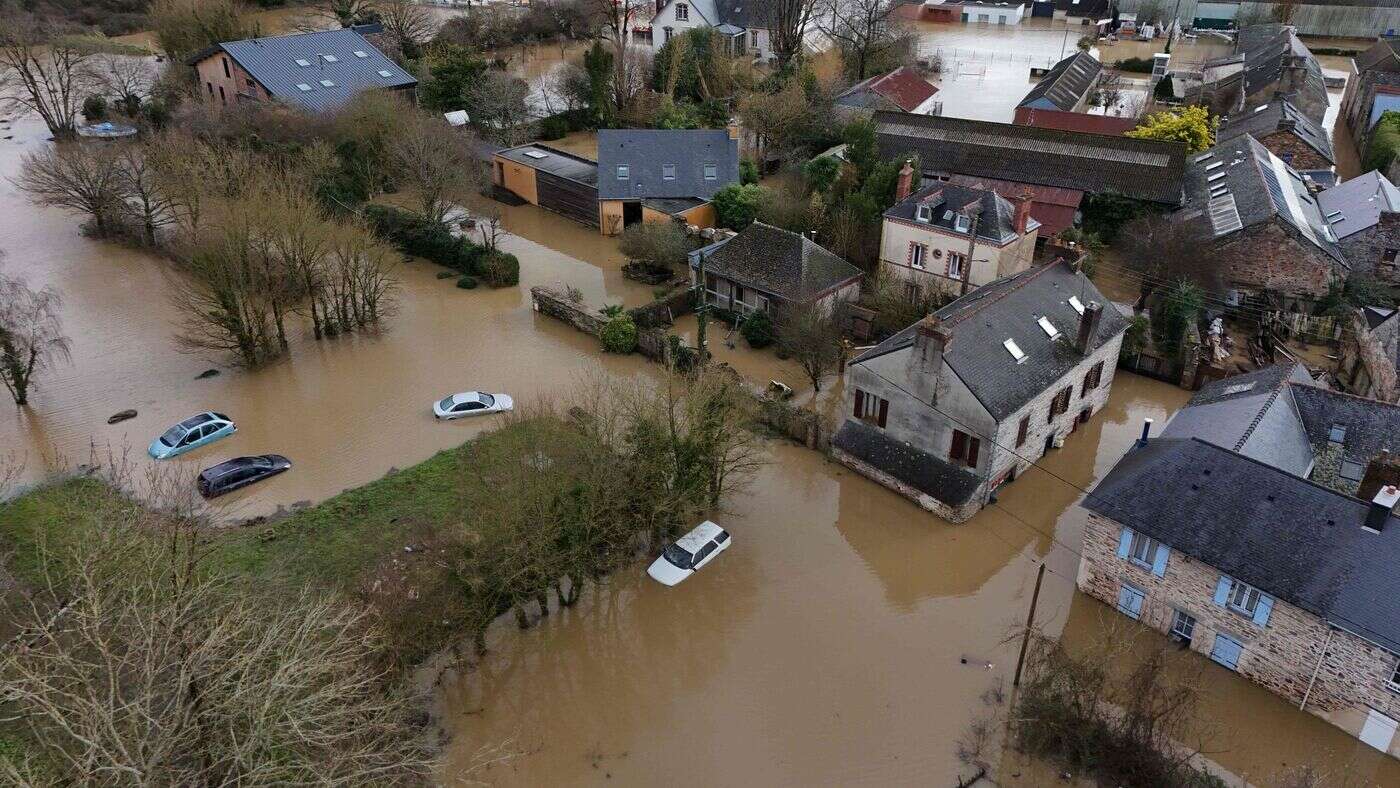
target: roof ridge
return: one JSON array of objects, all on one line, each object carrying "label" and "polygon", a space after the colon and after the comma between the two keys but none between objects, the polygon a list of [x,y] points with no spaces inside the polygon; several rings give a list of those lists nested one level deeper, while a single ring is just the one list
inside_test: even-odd
[{"label": "roof ridge", "polygon": [[1254,431],[1262,421],[1265,414],[1274,404],[1292,372],[1291,367],[1275,385],[1269,396],[1256,413],[1251,422],[1235,445],[1234,451],[1241,452]]},{"label": "roof ridge", "polygon": [[222,47],[227,44],[283,39],[302,36],[327,34],[332,33],[350,32],[363,38],[363,34],[351,27],[342,27],[323,30],[300,31],[275,35],[260,35],[242,39],[218,42],[218,46]]},{"label": "roof ridge", "polygon": [[[1153,440],[1171,440],[1197,443],[1213,451],[1222,452],[1232,457],[1238,458],[1282,477],[1288,480],[1302,483],[1339,498],[1362,505],[1368,505],[1368,501],[1327,486],[1309,478],[1293,474],[1283,469],[1237,451],[1211,443],[1197,436],[1191,436],[1186,438],[1169,439],[1165,438],[1158,438]],[[1392,513],[1392,517],[1400,516]],[[1129,451],[1136,450],[1136,446]]]},{"label": "roof ridge", "polygon": [[1358,400],[1375,405],[1380,405],[1387,408],[1400,409],[1400,403],[1392,403],[1367,397],[1349,392],[1327,388],[1311,383],[1306,383],[1299,381],[1285,381],[1288,385],[1312,389],[1324,394]]},{"label": "roof ridge", "polygon": [[[1060,260],[1036,266],[1007,278],[1011,285],[982,298],[970,301],[966,308],[955,313],[943,321],[944,325],[954,326],[979,313],[984,307],[998,302],[1008,295],[1024,288],[1026,284],[1036,279],[1046,271],[1062,263]],[[982,286],[979,290],[991,287],[997,283],[995,281]],[[975,296],[978,291],[974,290],[970,295]],[[954,301],[949,306],[958,303]]]}]

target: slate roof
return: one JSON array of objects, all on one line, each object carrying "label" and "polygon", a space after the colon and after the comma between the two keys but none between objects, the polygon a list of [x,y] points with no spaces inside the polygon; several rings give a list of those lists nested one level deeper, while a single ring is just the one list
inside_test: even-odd
[{"label": "slate roof", "polygon": [[1176,413],[1162,432],[1162,438],[1197,438],[1281,468],[1301,477],[1310,473],[1314,460],[1312,446],[1297,409],[1289,382],[1312,384],[1305,367],[1299,364],[1277,364],[1249,373],[1214,381],[1202,388],[1187,405]]},{"label": "slate roof", "polygon": [[1269,23],[1247,27],[1239,31],[1236,43],[1236,54],[1244,56],[1244,91],[1247,96],[1253,96],[1273,86],[1280,77],[1286,62],[1299,63],[1304,67],[1306,75],[1301,92],[1305,94],[1306,102],[1300,99],[1294,102],[1308,106],[1318,106],[1324,109],[1328,106],[1327,90],[1320,64],[1298,37],[1293,27],[1278,23]]},{"label": "slate roof", "polygon": [[1222,120],[1216,134],[1217,143],[1226,141],[1248,133],[1257,140],[1278,132],[1290,133],[1331,163],[1335,164],[1333,149],[1326,132],[1320,125],[1309,118],[1284,97],[1276,97],[1267,104],[1233,114]]},{"label": "slate roof", "polygon": [[966,236],[968,232],[955,229],[955,218],[959,215],[970,217],[975,215],[980,217],[977,230],[978,237],[997,244],[1007,243],[1019,236],[1014,227],[1015,208],[1009,201],[991,190],[974,188],[936,181],[915,192],[886,211],[884,217],[918,223],[916,208],[922,204],[931,207],[931,220],[926,223],[944,231]]},{"label": "slate roof", "polygon": [[716,5],[719,23],[732,25],[738,28],[748,29],[758,23],[759,28],[763,26],[759,21],[755,9],[760,2],[764,2],[767,0],[716,0]]},{"label": "slate roof", "polygon": [[1400,191],[1383,175],[1373,170],[1317,194],[1319,208],[1337,236],[1342,239],[1376,225],[1382,212],[1400,212]]},{"label": "slate roof", "polygon": [[1187,204],[1177,215],[1180,219],[1201,222],[1208,235],[1219,237],[1277,218],[1297,232],[1305,242],[1318,248],[1338,264],[1345,267],[1345,260],[1333,234],[1299,173],[1290,167],[1250,136],[1246,134],[1219,144],[1202,154],[1193,156],[1187,169],[1186,184]]},{"label": "slate roof", "polygon": [[[1067,375],[1084,358],[1075,350],[1062,349],[1041,329],[1036,320],[1043,315],[1071,342],[1077,337],[1080,315],[1067,300],[1073,295],[1082,305],[1096,300],[1103,308],[1098,330],[1091,344],[1091,352],[1118,337],[1129,323],[1089,279],[1063,262],[1054,262],[992,282],[934,312],[952,336],[943,360],[996,420],[1002,420]],[[893,352],[906,352],[912,347],[917,323],[861,354],[852,363],[856,365]],[[1002,344],[1011,338],[1027,356],[1019,365]]]},{"label": "slate roof", "polygon": [[1202,562],[1396,652],[1400,652],[1400,545],[1400,518],[1391,516],[1379,535],[1362,530],[1369,504],[1198,439],[1158,438],[1133,448],[1084,500],[1083,505],[1091,511],[1145,533]]},{"label": "slate roof", "polygon": [[[598,197],[604,200],[670,198],[695,198],[707,200],[722,187],[739,181],[738,140],[730,138],[728,130],[599,129],[598,134]],[[716,165],[716,178],[708,181],[704,176],[704,166]],[[668,165],[674,165],[676,177],[666,180],[663,169]],[[618,179],[618,165],[628,166],[628,179]]]},{"label": "slate roof", "polygon": [[1342,454],[1345,459],[1365,465],[1382,452],[1400,453],[1400,406],[1315,386],[1290,385],[1301,420],[1314,446],[1326,446],[1332,425],[1340,425],[1346,428]]},{"label": "slate roof", "polygon": [[871,77],[854,85],[834,98],[834,102],[841,105],[878,110],[912,112],[937,93],[937,89],[917,72],[905,65],[888,73]]},{"label": "slate roof", "polygon": [[534,169],[587,185],[595,185],[598,179],[598,164],[590,160],[563,150],[539,143],[531,143],[497,151],[498,156],[530,167]]},{"label": "slate roof", "polygon": [[1368,329],[1374,329],[1393,317],[1397,314],[1397,310],[1388,307],[1366,306],[1361,311],[1367,323]]},{"label": "slate roof", "polygon": [[1110,193],[1173,205],[1181,204],[1186,155],[1184,144],[945,117],[879,112],[873,116],[877,126],[877,142],[882,159],[901,158],[912,152],[918,154],[924,172],[989,177],[1079,190],[1092,193]]},{"label": "slate roof", "polygon": [[970,500],[981,482],[979,477],[965,468],[954,465],[939,457],[892,438],[886,432],[854,419],[847,419],[832,439],[833,446],[952,507],[961,506]]},{"label": "slate roof", "polygon": [[704,247],[690,254],[690,266],[698,269],[700,257],[704,255],[706,272],[727,278],[749,287],[774,295],[793,303],[807,303],[838,287],[857,280],[863,275],[860,269],[817,244],[806,236],[755,221],[737,235]]},{"label": "slate roof", "polygon": [[[224,51],[276,98],[300,105],[314,112],[336,109],[362,90],[373,88],[407,88],[417,84],[417,80],[377,49],[356,30],[339,29],[218,43],[216,51]],[[200,61],[213,54],[209,49],[196,56]],[[305,61],[309,66],[298,65],[297,60]],[[306,85],[310,90],[302,90],[299,85]]]},{"label": "slate roof", "polygon": [[1355,56],[1354,61],[1358,72],[1376,69],[1388,71],[1400,71],[1400,39],[1393,38],[1382,38],[1374,43],[1370,48]]},{"label": "slate roof", "polygon": [[1103,68],[1102,63],[1086,52],[1077,52],[1060,61],[1034,85],[1017,106],[1072,111],[1083,101],[1095,83]]}]

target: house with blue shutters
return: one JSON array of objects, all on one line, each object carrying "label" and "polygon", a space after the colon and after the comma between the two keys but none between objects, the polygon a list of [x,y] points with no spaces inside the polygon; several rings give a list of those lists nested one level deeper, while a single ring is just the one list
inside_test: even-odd
[{"label": "house with blue shutters", "polygon": [[1145,435],[1081,503],[1087,514],[1078,583],[1081,590],[1119,611],[1340,727],[1379,750],[1400,755],[1400,571],[1400,407],[1331,391],[1314,384],[1299,365],[1281,365],[1210,383],[1156,436]]}]

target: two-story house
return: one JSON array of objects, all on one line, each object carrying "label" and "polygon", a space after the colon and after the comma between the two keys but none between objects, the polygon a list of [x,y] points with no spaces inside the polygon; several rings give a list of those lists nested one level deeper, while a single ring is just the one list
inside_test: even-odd
[{"label": "two-story house", "polygon": [[909,498],[947,520],[963,523],[987,503],[999,486],[1014,479],[1106,404],[1127,322],[1084,274],[1063,261],[1036,267],[983,286],[856,357],[845,370],[845,420],[831,442],[836,460]]},{"label": "two-story house", "polygon": [[658,51],[673,38],[691,29],[706,27],[711,28],[724,37],[730,54],[747,54],[758,60],[768,61],[773,55],[770,33],[761,16],[765,4],[747,2],[743,0],[658,0],[658,9],[648,25],[639,27],[632,32],[634,41],[650,44],[654,51]]},{"label": "two-story house", "polygon": [[993,281],[1026,270],[1032,262],[1039,223],[1032,215],[1032,198],[1028,192],[1013,203],[990,189],[983,189],[937,181],[911,193],[912,168],[907,161],[899,177],[896,195],[898,202],[883,214],[880,250],[881,274],[902,281],[912,299],[935,290],[959,295]]},{"label": "two-story house", "polygon": [[1316,199],[1320,210],[1334,233],[1351,272],[1366,274],[1393,284],[1400,284],[1400,192],[1383,173],[1373,170],[1318,193]]},{"label": "two-story house", "polygon": [[1281,365],[1207,384],[1159,436],[1139,441],[1083,502],[1088,512],[1078,584],[1083,591],[1350,732],[1380,750],[1400,754],[1394,734],[1400,714],[1400,575],[1392,571],[1400,557],[1400,521],[1394,508],[1400,500],[1400,464],[1393,452],[1400,441],[1400,408],[1316,387],[1300,366]]}]

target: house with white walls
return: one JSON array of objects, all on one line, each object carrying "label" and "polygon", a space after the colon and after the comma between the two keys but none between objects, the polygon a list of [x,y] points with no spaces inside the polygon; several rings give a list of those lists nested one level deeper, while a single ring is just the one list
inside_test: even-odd
[{"label": "house with white walls", "polygon": [[770,32],[762,23],[762,6],[754,0],[658,0],[658,10],[648,24],[633,27],[633,42],[650,45],[657,52],[671,39],[692,29],[704,27],[712,28],[726,39],[729,52],[733,54],[748,54],[757,60],[767,61],[773,56]]}]

